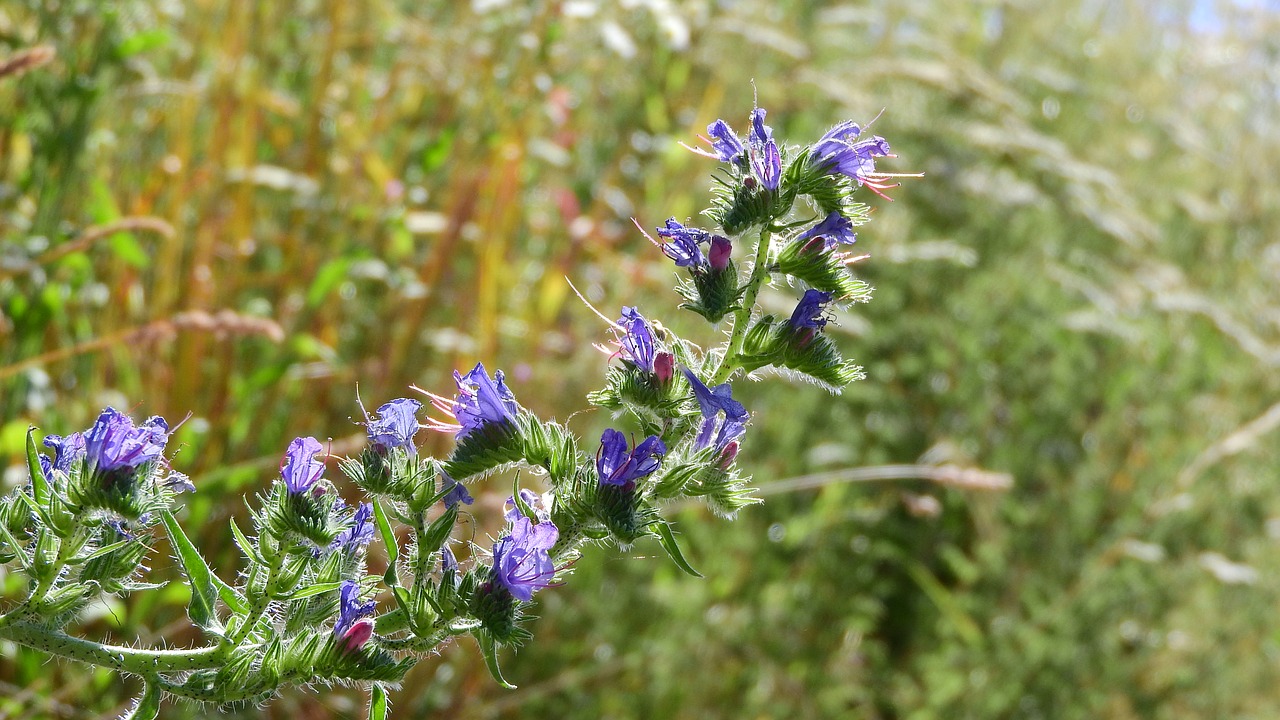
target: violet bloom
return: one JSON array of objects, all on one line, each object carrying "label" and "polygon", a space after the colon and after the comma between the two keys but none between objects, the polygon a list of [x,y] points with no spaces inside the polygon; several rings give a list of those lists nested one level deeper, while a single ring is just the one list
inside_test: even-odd
[{"label": "violet bloom", "polygon": [[192,493],[196,492],[196,488],[190,479],[190,477],[184,473],[171,470],[162,483],[176,493],[188,492]]},{"label": "violet bloom", "polygon": [[313,437],[298,437],[291,442],[282,461],[280,473],[290,494],[300,494],[308,492],[321,477],[325,468],[324,463],[314,459],[322,451],[322,445]]},{"label": "violet bloom", "polygon": [[506,425],[513,423],[520,408],[505,383],[502,371],[496,371],[491,379],[482,363],[478,363],[465,377],[455,370],[454,375],[458,393],[452,405],[451,412],[461,425],[456,437],[460,442],[474,431],[492,424]]},{"label": "violet bloom", "polygon": [[620,317],[614,329],[616,335],[620,334],[618,341],[621,348],[620,354],[623,359],[631,362],[646,373],[653,373],[656,351],[655,341],[652,329],[648,321],[633,307],[624,306]]},{"label": "violet bloom", "polygon": [[725,121],[718,119],[707,126],[707,132],[711,139],[712,146],[719,160],[729,163],[736,163],[744,154],[745,150],[741,141]]},{"label": "violet bloom", "polygon": [[701,450],[713,446],[717,454],[723,452],[730,443],[736,440],[744,434],[749,415],[744,406],[732,398],[730,385],[726,383],[711,389],[700,381],[695,374],[686,368],[681,368],[692,387],[703,417],[703,423],[698,435],[695,439],[695,448]]},{"label": "violet bloom", "polygon": [[442,479],[442,486],[448,489],[442,500],[446,507],[450,508],[454,507],[460,503],[467,505],[472,505],[474,500],[463,484],[457,482],[447,473],[442,470],[440,472]]},{"label": "violet bloom", "polygon": [[387,449],[400,448],[413,452],[413,438],[420,426],[415,415],[423,405],[414,399],[400,398],[386,403],[378,408],[376,420],[367,418],[366,426],[369,442]]},{"label": "violet bloom", "polygon": [[781,162],[779,150],[775,142],[771,140],[757,150],[754,146],[751,155],[751,163],[754,174],[764,187],[769,190],[777,190],[781,176]]},{"label": "violet bloom", "polygon": [[710,240],[711,234],[704,230],[684,226],[673,218],[667,219],[665,227],[657,228],[657,235],[670,240],[661,246],[663,253],[673,260],[678,267],[701,268],[707,266],[707,260],[698,244]]},{"label": "violet bloom", "polygon": [[696,148],[680,143],[688,149],[702,156],[719,160],[726,163],[737,164],[745,154],[745,149],[742,142],[725,121],[718,119],[707,126],[707,133],[709,137],[700,137],[700,139],[711,144],[713,152],[709,152],[700,148]]},{"label": "violet bloom", "polygon": [[875,172],[875,157],[889,157],[890,149],[888,144],[881,136],[874,136],[869,139],[856,142],[830,142],[825,145],[826,152],[815,152],[812,157],[813,164],[825,172],[845,175],[861,185],[867,184],[870,178]]},{"label": "violet bloom", "polygon": [[372,636],[373,622],[367,618],[375,612],[376,601],[360,602],[359,598],[360,590],[359,584],[350,580],[343,580],[340,593],[339,616],[334,627],[334,634],[339,640],[340,646],[347,652],[358,650]]},{"label": "violet bloom", "polygon": [[658,436],[649,436],[629,452],[629,444],[624,434],[614,429],[606,429],[602,436],[600,448],[597,453],[596,464],[600,485],[613,485],[628,489],[634,488],[635,481],[652,473],[658,469],[662,457],[666,452],[666,447]]},{"label": "violet bloom", "polygon": [[109,472],[120,469],[134,469],[146,463],[161,458],[169,433],[169,427],[165,420],[158,416],[153,416],[139,426],[135,426],[132,419],[109,406],[102,412],[93,426],[84,435],[84,449],[86,458],[101,472]]},{"label": "violet bloom", "polygon": [[772,128],[764,124],[764,120],[767,114],[766,110],[757,107],[753,110],[750,118],[751,124],[751,129],[749,133],[749,143],[757,145],[764,145],[772,140]]},{"label": "violet bloom", "polygon": [[493,568],[495,580],[509,591],[514,598],[527,602],[531,600],[534,592],[549,586],[556,572],[548,551],[555,545],[558,538],[558,530],[555,525],[548,521],[535,525],[528,518],[522,517],[513,522],[508,535],[501,538],[493,547]]},{"label": "violet bloom", "polygon": [[751,165],[754,175],[767,189],[772,191],[778,188],[781,176],[781,161],[779,148],[772,137],[772,129],[763,123],[767,111],[757,107],[752,113],[751,119],[752,127],[748,139]]},{"label": "violet bloom", "polygon": [[[520,498],[535,514],[535,519],[540,523],[549,522],[550,514],[542,496],[535,492],[526,488],[521,488],[519,492]],[[508,506],[503,517],[509,522],[514,522],[523,516],[520,509],[516,504],[514,497],[509,497],[503,507]]]},{"label": "violet bloom", "polygon": [[818,330],[824,328],[828,321],[824,316],[825,308],[832,298],[832,293],[813,289],[809,289],[797,305],[789,321],[789,325],[796,330],[807,328]]},{"label": "violet bloom", "polygon": [[51,469],[69,473],[72,466],[85,457],[86,449],[84,434],[78,432],[67,436],[49,435],[44,438],[43,444],[54,450],[55,454]]},{"label": "violet bloom", "polygon": [[374,538],[374,526],[372,520],[373,511],[371,503],[360,503],[355,511],[352,525],[341,532],[330,546],[331,551],[340,548],[351,554],[355,554],[362,548],[367,546]]},{"label": "violet bloom", "polygon": [[852,244],[856,242],[857,235],[853,230],[852,222],[839,211],[833,211],[811,228],[798,236],[797,240],[802,242],[817,238],[822,238],[826,249],[830,250],[840,244]]},{"label": "violet bloom", "polygon": [[440,549],[442,572],[446,573],[452,572],[457,573],[459,568],[458,562],[455,556],[449,548],[446,546]]},{"label": "violet bloom", "polygon": [[812,157],[827,157],[848,147],[861,134],[861,127],[856,123],[850,120],[841,123],[827,132],[812,148]]}]

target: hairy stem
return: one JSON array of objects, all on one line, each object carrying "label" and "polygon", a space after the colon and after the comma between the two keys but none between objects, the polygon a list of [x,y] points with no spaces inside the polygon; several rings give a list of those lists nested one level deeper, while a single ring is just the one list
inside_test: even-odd
[{"label": "hairy stem", "polygon": [[771,226],[766,225],[761,227],[755,253],[754,263],[738,308],[733,314],[733,327],[724,355],[710,381],[712,386],[726,382],[739,367],[739,357],[760,287],[769,276],[767,264],[771,233]]},{"label": "hairy stem", "polygon": [[59,631],[25,621],[19,621],[0,629],[0,638],[57,656],[138,675],[146,675],[214,668],[222,665],[217,646],[178,650],[137,648],[104,644],[67,635]]}]

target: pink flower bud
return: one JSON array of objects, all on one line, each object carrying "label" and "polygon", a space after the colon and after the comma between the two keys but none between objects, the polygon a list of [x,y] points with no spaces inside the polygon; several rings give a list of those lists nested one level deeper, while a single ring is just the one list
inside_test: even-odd
[{"label": "pink flower bud", "polygon": [[721,453],[719,460],[719,466],[721,470],[727,471],[735,460],[739,450],[739,443],[735,440],[727,444]]},{"label": "pink flower bud", "polygon": [[654,359],[654,372],[660,384],[665,385],[671,381],[674,373],[674,357],[672,353],[663,351],[657,353]]},{"label": "pink flower bud", "polygon": [[729,265],[732,249],[732,245],[728,239],[721,236],[714,236],[711,240],[709,254],[709,261],[712,269],[718,272],[724,270]]},{"label": "pink flower bud", "polygon": [[345,652],[354,652],[359,650],[371,637],[373,633],[374,625],[373,621],[366,618],[358,621],[352,625],[342,637],[341,640]]}]

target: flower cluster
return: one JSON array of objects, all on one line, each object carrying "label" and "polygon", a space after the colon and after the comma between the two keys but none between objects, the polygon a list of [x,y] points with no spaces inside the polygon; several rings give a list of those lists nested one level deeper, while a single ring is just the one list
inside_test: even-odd
[{"label": "flower cluster", "polygon": [[[174,516],[176,493],[195,488],[164,456],[173,428],[160,416],[139,423],[108,407],[85,432],[44,438],[52,457],[39,454],[34,434],[27,439],[31,484],[0,499],[0,559],[29,575],[30,596],[0,616],[0,638],[67,658],[107,664],[148,683],[147,697],[171,696],[223,704],[265,702],[287,684],[364,683],[376,692],[400,679],[417,658],[462,634],[472,634],[499,683],[498,649],[530,641],[523,614],[538,593],[559,583],[579,556],[595,544],[655,542],[680,569],[695,575],[661,509],[665,502],[695,498],[726,518],[757,500],[737,461],[752,415],[734,393],[734,382],[771,371],[806,380],[836,392],[862,375],[824,331],[845,309],[869,298],[869,287],[854,274],[849,248],[870,213],[852,194],[863,186],[880,195],[897,175],[877,171],[876,162],[890,156],[887,142],[853,122],[841,123],[808,146],[789,146],[776,139],[762,108],[753,109],[743,138],[721,119],[708,125],[705,155],[722,163],[708,230],[670,218],[649,238],[677,268],[682,307],[707,319],[723,342],[709,347],[684,339],[629,304],[607,325],[605,386],[587,399],[612,414],[598,441],[585,448],[565,424],[542,419],[518,403],[501,370],[490,374],[482,363],[454,375],[451,395],[424,391],[436,416],[420,422],[421,401],[397,397],[362,415],[367,442],[357,458],[337,459],[337,467],[363,494],[349,506],[342,486],[326,476],[328,453],[317,438],[302,435],[288,444],[274,479],[251,511],[249,532],[230,524],[245,567],[238,573],[214,573]],[[142,539],[161,525],[190,586],[189,617],[210,639],[202,648],[157,651],[66,640],[61,628],[94,597],[135,590],[151,545]],[[491,547],[475,540],[489,513],[467,487],[511,468],[513,488]],[[791,316],[775,317],[756,308],[757,293],[767,285],[802,289]],[[414,439],[423,427],[453,436],[447,458],[423,457]],[[366,562],[370,546],[380,540],[385,561]]]}]

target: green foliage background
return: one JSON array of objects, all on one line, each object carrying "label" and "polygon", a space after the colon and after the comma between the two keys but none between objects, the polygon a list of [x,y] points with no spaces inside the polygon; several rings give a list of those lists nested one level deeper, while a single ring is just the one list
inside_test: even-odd
[{"label": "green foliage background", "polygon": [[[756,418],[743,452],[768,500],[727,524],[692,506],[674,512],[702,581],[681,576],[653,547],[584,558],[567,586],[541,594],[535,642],[504,662],[515,693],[494,686],[471,646],[418,666],[392,701],[401,717],[1270,718],[1279,714],[1277,626],[1280,427],[1280,131],[1280,17],[1263,3],[1090,2],[567,2],[312,0],[289,3],[14,0],[0,7],[0,59],[39,44],[57,49],[52,63],[0,81],[0,462],[7,487],[23,480],[17,457],[28,423],[56,433],[85,427],[104,404],[188,420],[175,463],[198,483],[183,520],[224,574],[236,572],[225,521],[245,513],[237,497],[267,483],[289,438],[333,434],[335,453],[357,447],[355,384],[368,404],[400,395],[409,383],[447,389],[450,370],[481,360],[508,369],[520,401],[544,416],[568,417],[603,377],[600,323],[568,293],[567,275],[602,309],[631,304],[695,339],[717,337],[675,309],[669,264],[628,225],[694,215],[706,201],[711,164],[679,148],[717,116],[743,126],[755,91],[779,137],[803,142],[843,118],[872,119],[900,156],[884,169],[927,173],[880,202],[859,241],[875,300],[840,320],[839,342],[870,374],[839,398],[775,378],[740,388]],[[120,710],[135,687],[13,647],[0,647],[0,717],[94,717]],[[180,586],[85,618],[85,633],[146,642],[191,642]],[[359,717],[359,694],[322,689],[244,713],[274,717]],[[941,464],[1013,477],[1013,489],[998,493],[922,477]],[[478,538],[495,529],[508,478],[481,491],[474,518]],[[861,468],[906,464],[905,478],[859,482]],[[785,311],[792,297],[783,287],[763,300]],[[608,421],[592,414],[573,421],[586,434]],[[174,575],[163,547],[153,572]]]}]

